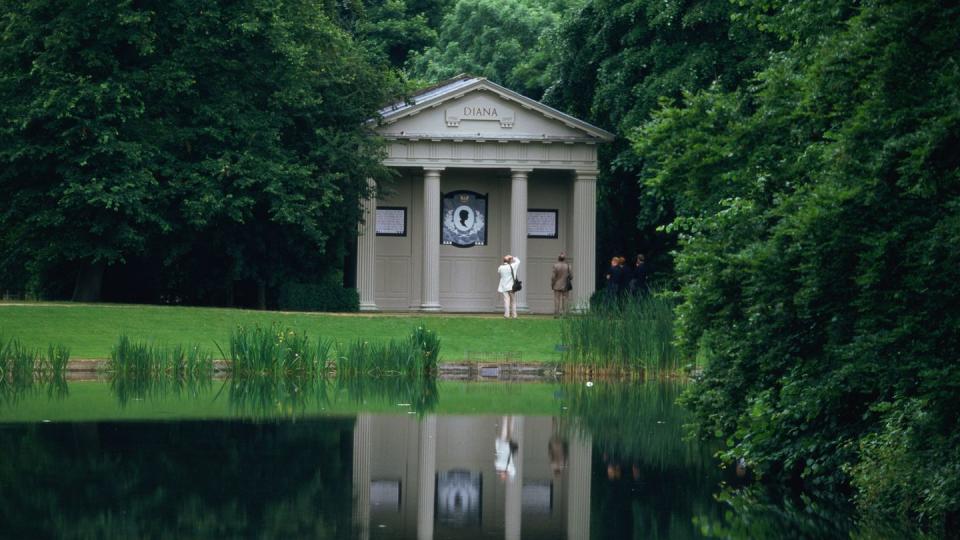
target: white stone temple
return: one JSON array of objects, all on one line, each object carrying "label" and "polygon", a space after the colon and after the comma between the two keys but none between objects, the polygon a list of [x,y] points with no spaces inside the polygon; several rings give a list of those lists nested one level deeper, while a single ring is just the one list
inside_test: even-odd
[{"label": "white stone temple", "polygon": [[357,283],[361,310],[488,312],[500,309],[496,269],[506,253],[521,259],[520,276],[525,288],[517,295],[520,310],[552,313],[553,299],[549,281],[552,266],[560,252],[566,252],[574,274],[571,305],[585,304],[594,289],[596,205],[597,145],[613,140],[612,134],[482,78],[462,75],[416,94],[408,101],[384,108],[374,128],[387,142],[386,165],[398,171],[395,181],[377,187],[378,198],[365,201],[365,215],[358,239]]}]

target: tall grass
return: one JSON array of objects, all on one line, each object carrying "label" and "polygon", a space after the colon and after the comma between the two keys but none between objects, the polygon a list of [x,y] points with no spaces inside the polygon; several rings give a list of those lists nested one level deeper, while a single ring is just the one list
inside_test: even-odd
[{"label": "tall grass", "polygon": [[336,353],[336,366],[338,377],[347,376],[390,376],[397,375],[420,376],[429,376],[436,373],[440,346],[440,341],[437,334],[419,325],[407,340],[391,340],[384,342],[371,342],[359,340],[349,343],[345,346],[338,345]]},{"label": "tall grass", "polygon": [[641,373],[654,376],[679,371],[682,367],[682,361],[674,344],[674,306],[672,301],[662,295],[651,294],[637,297],[630,295],[610,301],[599,303],[585,313],[568,316],[561,321],[561,339],[564,346],[563,361],[576,367],[588,367],[610,372]]},{"label": "tall grass", "polygon": [[327,369],[327,359],[332,346],[332,340],[317,339],[316,343],[312,343],[305,332],[300,332],[274,324],[269,327],[254,326],[250,327],[238,326],[231,332],[229,344],[229,358],[231,362],[231,372],[233,377],[258,375],[277,377],[294,375],[298,376],[323,377]]},{"label": "tall grass", "polygon": [[209,387],[213,372],[213,359],[211,353],[202,349],[198,345],[186,347],[179,345],[168,347],[142,342],[133,342],[125,335],[121,335],[112,350],[107,366],[110,385],[121,405],[126,405],[129,401],[143,399],[147,397],[174,394],[179,395],[183,394],[196,395]]},{"label": "tall grass", "polygon": [[142,342],[133,342],[125,335],[121,335],[116,345],[112,348],[110,358],[107,364],[107,369],[113,377],[138,378],[197,378],[210,377],[213,372],[213,363],[212,354],[201,349],[198,345],[187,347],[179,345],[168,347]]},{"label": "tall grass", "polygon": [[27,348],[16,337],[6,341],[0,340],[0,392],[7,401],[15,400],[21,393],[35,389],[35,383],[45,387],[49,395],[58,397],[66,394],[65,372],[69,359],[69,350],[61,345],[49,346],[46,357],[42,355],[39,350]]}]

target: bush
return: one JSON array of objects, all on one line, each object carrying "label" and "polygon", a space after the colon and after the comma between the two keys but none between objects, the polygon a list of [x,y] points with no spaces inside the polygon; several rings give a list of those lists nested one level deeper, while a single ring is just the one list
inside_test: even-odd
[{"label": "bush", "polygon": [[320,283],[288,283],[280,287],[278,306],[281,310],[302,311],[350,312],[359,311],[359,296],[357,290],[345,288],[331,278]]}]

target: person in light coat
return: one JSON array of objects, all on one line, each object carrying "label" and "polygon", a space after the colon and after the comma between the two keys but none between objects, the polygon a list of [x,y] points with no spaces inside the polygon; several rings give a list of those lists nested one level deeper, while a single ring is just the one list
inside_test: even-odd
[{"label": "person in light coat", "polygon": [[498,268],[499,282],[498,291],[502,294],[504,305],[504,317],[509,318],[512,312],[513,318],[517,318],[517,312],[515,294],[513,291],[514,281],[517,277],[520,263],[519,259],[508,254],[503,257],[503,262]]}]

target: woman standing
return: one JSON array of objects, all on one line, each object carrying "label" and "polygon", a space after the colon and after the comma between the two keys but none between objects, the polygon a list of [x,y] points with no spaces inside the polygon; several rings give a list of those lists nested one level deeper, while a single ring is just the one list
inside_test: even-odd
[{"label": "woman standing", "polygon": [[509,318],[512,310],[512,317],[517,319],[516,302],[514,290],[513,290],[520,262],[520,260],[508,254],[503,257],[503,263],[498,267],[499,281],[498,292],[502,293],[504,305],[504,317]]}]

